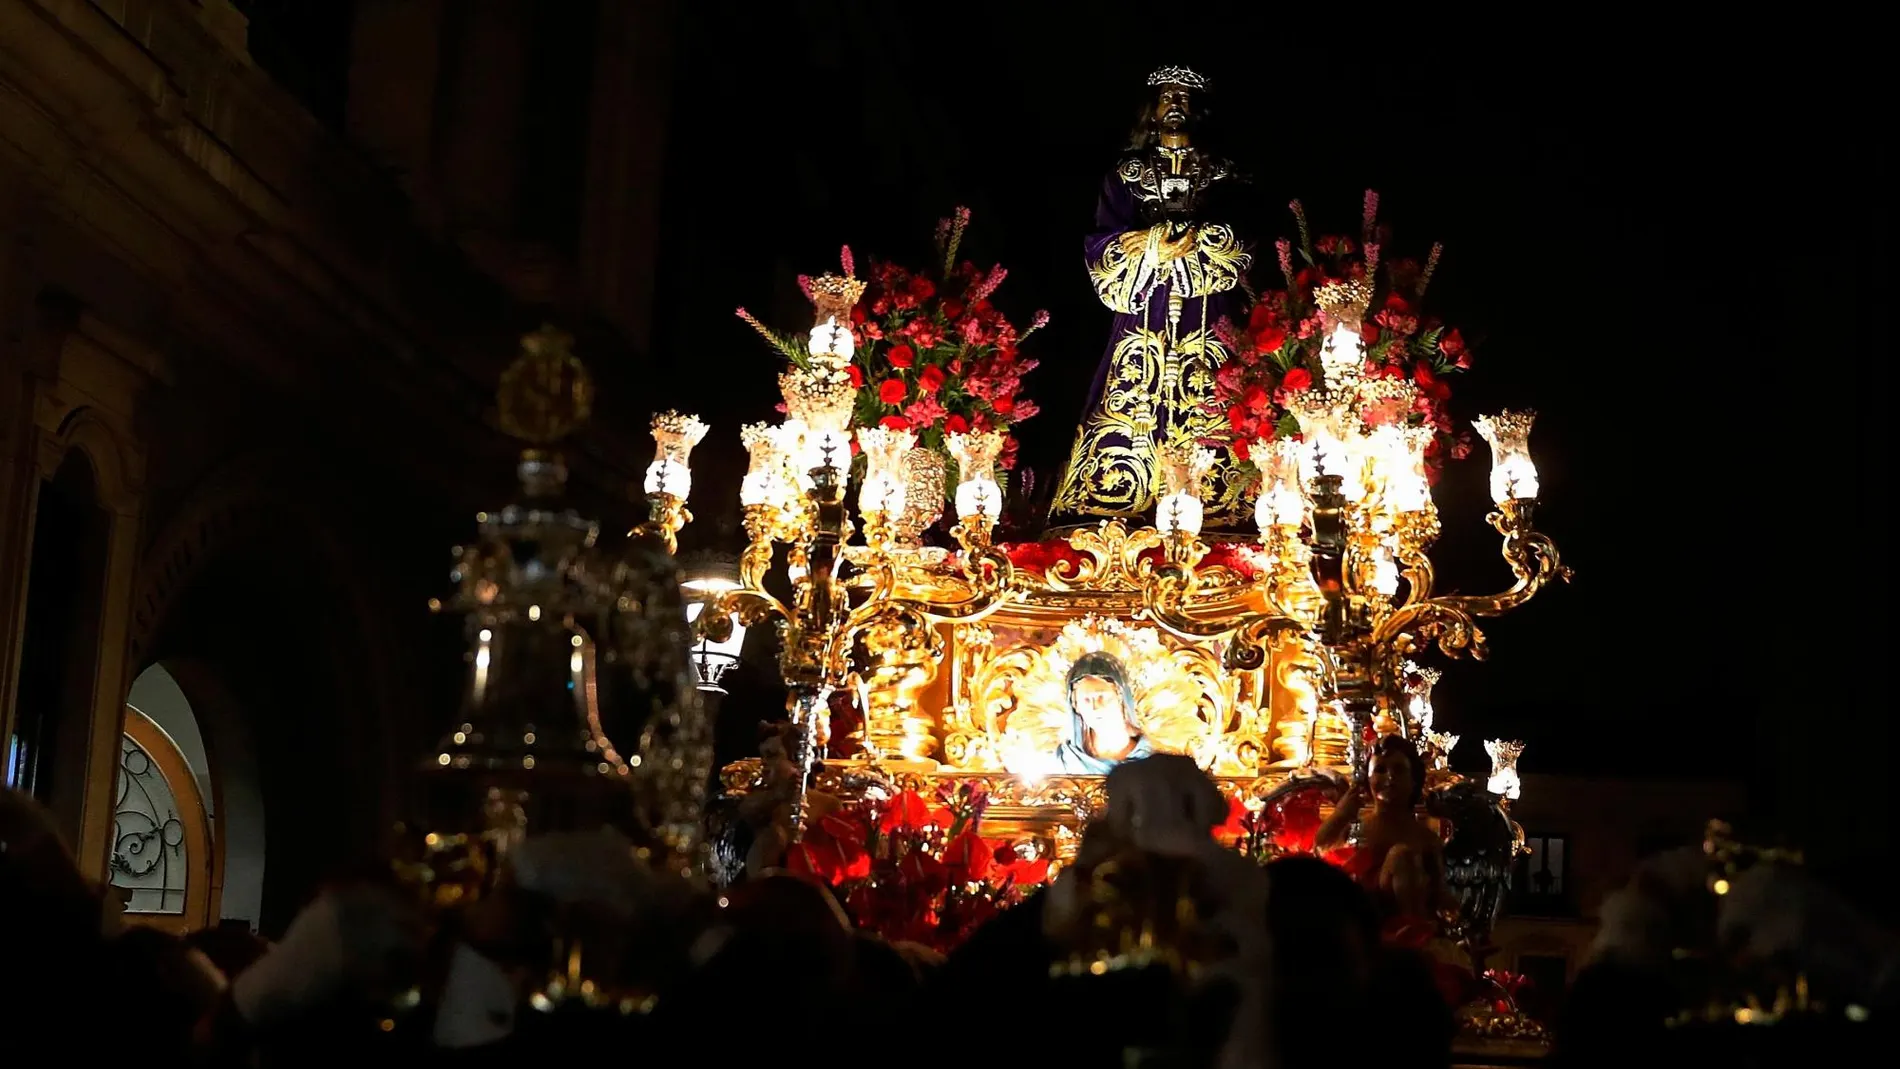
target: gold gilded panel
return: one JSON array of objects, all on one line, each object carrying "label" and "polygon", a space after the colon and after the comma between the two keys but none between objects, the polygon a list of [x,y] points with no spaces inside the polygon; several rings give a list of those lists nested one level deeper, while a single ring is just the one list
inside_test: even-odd
[{"label": "gold gilded panel", "polygon": [[1066,674],[1078,657],[1096,651],[1112,654],[1127,667],[1135,698],[1137,726],[1157,751],[1187,754],[1216,776],[1249,776],[1268,763],[1273,712],[1260,699],[1266,670],[1232,673],[1221,667],[1222,643],[1183,641],[1139,620],[1090,613],[1067,619],[1045,612],[998,613],[981,623],[949,625],[949,706],[943,719],[945,765],[958,771],[1003,772],[1037,778],[1054,774],[1053,753],[1071,735]]}]

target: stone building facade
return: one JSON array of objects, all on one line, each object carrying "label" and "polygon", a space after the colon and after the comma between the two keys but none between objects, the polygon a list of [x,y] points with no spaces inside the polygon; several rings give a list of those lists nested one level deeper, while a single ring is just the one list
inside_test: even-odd
[{"label": "stone building facade", "polygon": [[[536,4],[528,0],[373,0],[332,6],[222,0],[0,0],[0,735],[8,780],[47,801],[86,868],[140,896],[156,856],[197,882],[191,921],[280,927],[314,885],[404,809],[404,773],[456,709],[460,632],[425,608],[446,587],[447,550],[512,491],[512,447],[489,420],[493,385],[521,335],[550,320],[569,330],[611,400],[571,452],[576,503],[611,527],[632,517],[632,485],[650,450],[638,385],[647,369],[671,4]],[[194,812],[188,784],[138,781],[174,757],[202,790]],[[136,680],[146,708],[127,714]],[[323,8],[330,24],[300,25]],[[549,71],[549,51],[573,60]]]}]

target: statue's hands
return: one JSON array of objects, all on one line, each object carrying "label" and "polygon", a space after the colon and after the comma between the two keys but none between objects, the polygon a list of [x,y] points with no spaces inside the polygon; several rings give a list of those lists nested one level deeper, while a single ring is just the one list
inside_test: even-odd
[{"label": "statue's hands", "polygon": [[1163,241],[1160,246],[1160,261],[1166,263],[1192,255],[1195,251],[1198,237],[1198,229],[1192,224],[1187,224],[1178,234],[1174,234]]}]

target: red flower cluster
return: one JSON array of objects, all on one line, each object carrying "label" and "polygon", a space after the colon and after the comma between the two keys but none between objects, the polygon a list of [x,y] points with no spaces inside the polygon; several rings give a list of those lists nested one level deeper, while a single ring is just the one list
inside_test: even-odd
[{"label": "red flower cluster", "polygon": [[1396,421],[1407,426],[1431,426],[1436,433],[1427,447],[1428,475],[1435,480],[1446,455],[1461,459],[1470,449],[1469,434],[1457,431],[1446,407],[1451,391],[1441,376],[1470,367],[1471,354],[1461,333],[1420,312],[1421,302],[1442,250],[1435,245],[1426,260],[1381,257],[1389,232],[1376,221],[1377,193],[1367,191],[1360,240],[1342,236],[1311,237],[1301,202],[1291,202],[1300,233],[1297,270],[1292,241],[1277,242],[1278,261],[1287,288],[1259,293],[1243,326],[1224,321],[1217,328],[1233,356],[1216,374],[1212,407],[1226,417],[1227,431],[1219,441],[1230,446],[1237,458],[1250,464],[1249,451],[1255,444],[1299,436],[1299,423],[1290,410],[1294,396],[1322,384],[1320,355],[1327,336],[1314,291],[1330,281],[1370,280],[1374,286],[1372,302],[1361,330],[1366,376],[1411,382],[1411,403],[1359,414],[1369,427]]},{"label": "red flower cluster", "polygon": [[[1018,330],[990,300],[1008,273],[1000,264],[984,270],[956,257],[972,213],[959,206],[952,217],[939,221],[935,241],[937,262],[930,271],[914,271],[886,261],[873,261],[864,296],[850,318],[856,348],[848,371],[857,390],[854,424],[916,431],[921,445],[947,453],[947,434],[1003,430],[1038,413],[1038,404],[1022,395],[1022,380],[1039,362],[1019,354],[1020,343],[1048,322],[1048,312],[1038,310],[1027,329]],[[806,360],[802,336],[771,330],[741,307],[737,314],[796,364]],[[1005,469],[1015,466],[1017,440],[1006,436],[998,464]],[[842,265],[847,277],[856,273],[850,248],[843,250]],[[801,276],[799,282],[809,295],[810,278]]]},{"label": "red flower cluster", "polygon": [[[957,262],[957,254],[971,215],[967,208],[958,207],[952,217],[939,221],[935,242],[938,259],[933,271],[914,271],[889,262],[874,260],[865,297],[852,315],[858,345],[850,372],[860,388],[855,418],[862,425],[878,424],[918,432],[921,444],[941,450],[946,434],[1002,429],[1037,414],[1037,404],[1021,395],[1022,380],[1039,362],[1019,355],[1019,343],[1047,322],[1047,312],[1037,312],[1028,329],[1019,331],[990,300],[1008,273],[1000,264],[983,271],[970,261]],[[1014,467],[1016,440],[1007,438],[999,463],[1005,468]]]},{"label": "red flower cluster", "polygon": [[[1009,557],[1015,569],[1038,577],[1045,576],[1052,570],[1071,574],[1088,558],[1068,544],[1065,536],[1057,536],[1041,542],[1005,543],[998,545]],[[1232,570],[1244,579],[1253,579],[1264,565],[1264,555],[1256,543],[1213,542],[1198,567],[1204,570],[1220,567]],[[1155,547],[1143,552],[1138,559],[1158,566],[1166,563],[1165,547]]]},{"label": "red flower cluster", "polygon": [[1014,845],[982,837],[977,831],[988,797],[980,782],[942,785],[933,800],[908,789],[887,802],[867,801],[828,815],[807,831],[788,859],[788,868],[831,885],[858,925],[891,941],[912,941],[947,953],[983,923],[1021,900],[1024,890],[1047,881],[1049,860],[1024,856]]},{"label": "red flower cluster", "polygon": [[[1258,860],[1265,861],[1291,854],[1316,854],[1316,837],[1322,822],[1323,807],[1328,803],[1333,787],[1326,781],[1317,779],[1306,785],[1284,792],[1271,802],[1256,809],[1241,819],[1242,835],[1240,845],[1244,852]],[[1342,864],[1346,860],[1337,850],[1326,855],[1327,860]]]}]

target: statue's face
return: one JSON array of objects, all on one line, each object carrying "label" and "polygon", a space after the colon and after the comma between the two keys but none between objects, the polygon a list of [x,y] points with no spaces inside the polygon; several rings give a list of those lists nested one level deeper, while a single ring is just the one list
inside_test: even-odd
[{"label": "statue's face", "polygon": [[1086,677],[1076,681],[1072,691],[1072,701],[1076,711],[1091,732],[1112,733],[1126,730],[1126,716],[1119,687],[1112,681],[1096,677]]},{"label": "statue's face", "polygon": [[1411,765],[1403,756],[1380,754],[1374,757],[1370,771],[1370,779],[1373,795],[1380,805],[1406,806],[1410,802],[1413,785]]},{"label": "statue's face", "polygon": [[1193,109],[1192,90],[1178,85],[1165,85],[1158,88],[1155,106],[1154,117],[1161,129],[1169,131],[1185,130],[1190,124],[1194,113]]}]

